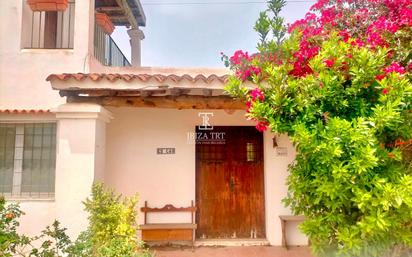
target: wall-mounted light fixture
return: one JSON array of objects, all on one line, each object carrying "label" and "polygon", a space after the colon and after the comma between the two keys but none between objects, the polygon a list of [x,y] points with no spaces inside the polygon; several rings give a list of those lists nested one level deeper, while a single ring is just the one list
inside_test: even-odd
[{"label": "wall-mounted light fixture", "polygon": [[272,140],[273,140],[273,148],[274,148],[278,147],[277,138],[277,136],[275,135]]}]

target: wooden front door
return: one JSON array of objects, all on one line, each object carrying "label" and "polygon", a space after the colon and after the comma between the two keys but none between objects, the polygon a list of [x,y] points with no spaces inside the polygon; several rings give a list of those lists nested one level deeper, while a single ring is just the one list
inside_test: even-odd
[{"label": "wooden front door", "polygon": [[198,208],[196,220],[198,225],[197,238],[265,238],[264,182],[263,163],[263,135],[253,127],[219,127],[215,126],[212,130],[207,131],[196,128],[196,201]]}]

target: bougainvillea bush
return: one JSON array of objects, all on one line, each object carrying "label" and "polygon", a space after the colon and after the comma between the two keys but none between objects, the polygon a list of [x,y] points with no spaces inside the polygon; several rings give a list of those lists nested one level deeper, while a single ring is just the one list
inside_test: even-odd
[{"label": "bougainvillea bush", "polygon": [[279,12],[286,2],[282,0],[271,0],[268,5],[268,9],[261,13],[255,27],[261,38],[256,55],[238,51],[231,57],[221,56],[225,62],[234,71],[227,87],[229,93],[246,101],[247,118],[256,121],[256,129],[288,134],[297,149],[296,161],[289,167],[288,194],[284,202],[296,214],[303,214],[308,218],[301,226],[302,231],[309,237],[313,251],[317,256],[412,256],[412,168],[409,155],[412,144],[412,62],[412,2],[408,0],[319,0],[302,20],[285,26]]}]

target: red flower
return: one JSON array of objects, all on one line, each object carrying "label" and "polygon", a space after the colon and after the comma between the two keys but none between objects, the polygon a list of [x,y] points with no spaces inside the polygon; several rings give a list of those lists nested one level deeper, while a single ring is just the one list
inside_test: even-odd
[{"label": "red flower", "polygon": [[261,73],[261,69],[259,67],[251,66],[246,68],[242,67],[236,72],[236,74],[237,76],[244,81],[248,79],[254,75],[259,75]]},{"label": "red flower", "polygon": [[388,67],[384,69],[384,72],[387,74],[394,72],[401,74],[404,74],[405,72],[405,68],[398,63],[396,62],[393,63]]},{"label": "red flower", "polygon": [[249,58],[248,52],[244,52],[241,50],[237,50],[231,58],[230,56],[230,60],[234,65],[238,65],[246,61],[250,61],[250,56]]},{"label": "red flower", "polygon": [[408,70],[411,71],[412,71],[412,63],[411,61],[407,67]]},{"label": "red flower", "polygon": [[359,47],[364,47],[365,45],[365,43],[361,40],[358,38],[355,39],[355,40],[351,42],[351,45]]},{"label": "red flower", "polygon": [[346,31],[340,31],[339,34],[340,37],[342,37],[343,41],[346,42],[349,40],[350,36],[348,32]]},{"label": "red flower", "polygon": [[387,94],[389,93],[389,89],[385,88],[382,90],[382,93],[386,95]]},{"label": "red flower", "polygon": [[256,129],[261,132],[263,132],[267,130],[268,124],[266,121],[259,121],[256,125]]},{"label": "red flower", "polygon": [[383,80],[386,76],[386,74],[379,74],[375,76],[375,79],[379,81]]},{"label": "red flower", "polygon": [[395,146],[395,147],[404,145],[405,144],[407,143],[399,139],[397,141],[396,139]]},{"label": "red flower", "polygon": [[265,97],[263,92],[258,88],[255,88],[255,89],[251,91],[250,95],[251,95],[253,101],[255,101],[259,99],[260,101],[264,101]]},{"label": "red flower", "polygon": [[249,113],[252,106],[252,102],[251,101],[247,101],[246,104],[247,108],[246,112]]},{"label": "red flower", "polygon": [[388,153],[388,157],[390,158],[394,158],[395,157],[393,153]]},{"label": "red flower", "polygon": [[328,59],[322,62],[324,63],[326,67],[331,68],[333,67],[335,63],[335,59]]}]

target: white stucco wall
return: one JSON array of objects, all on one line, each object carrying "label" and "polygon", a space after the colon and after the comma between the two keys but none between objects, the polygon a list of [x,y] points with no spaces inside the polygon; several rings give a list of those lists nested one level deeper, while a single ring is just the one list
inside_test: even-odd
[{"label": "white stucco wall", "polygon": [[[60,97],[57,91],[52,90],[49,82],[46,82],[46,77],[52,73],[75,72],[88,72],[88,61],[93,48],[94,6],[94,0],[77,0],[75,5],[74,44],[73,49],[55,49],[51,50],[41,49],[23,49],[22,24],[24,20],[31,19],[31,17],[23,17],[23,4],[26,4],[26,0],[3,0],[0,5],[0,30],[3,36],[0,40],[0,109],[52,109],[65,102],[65,98]],[[27,199],[19,201],[22,209],[26,214],[21,219],[20,231],[29,235],[37,235],[48,225],[52,223],[58,216],[55,200],[46,200]],[[55,120],[55,116],[51,114],[20,115],[0,114],[0,122],[37,122],[51,120]],[[56,184],[56,188],[65,187],[62,185]],[[69,199],[70,193],[65,193]]]},{"label": "white stucco wall", "polygon": [[73,49],[23,49],[22,34],[22,26],[23,20],[27,20],[27,17],[23,17],[23,4],[26,4],[26,0],[2,0],[0,10],[0,30],[3,36],[0,42],[0,109],[47,109],[55,107],[65,102],[65,99],[60,97],[57,91],[51,90],[49,82],[46,82],[46,77],[52,73],[89,72],[89,67],[90,53],[93,53],[94,6],[94,0],[77,0],[75,4],[74,33],[74,45]]},{"label": "white stucco wall", "polygon": [[[195,200],[195,145],[187,143],[187,132],[195,132],[195,125],[201,125],[201,120],[198,116],[199,110],[148,109],[126,108],[110,108],[114,118],[107,126],[106,147],[106,164],[105,183],[126,195],[140,194],[141,206],[146,199],[153,206],[159,207],[169,203],[179,206],[189,206],[191,200]],[[288,156],[277,156],[272,144],[273,135],[269,133],[264,133],[264,154],[266,226],[267,238],[272,245],[281,245],[281,230],[278,215],[289,214],[289,210],[283,206],[280,200],[286,196],[287,188],[284,183],[287,176],[287,166],[294,158],[295,154],[294,149],[286,136],[279,137],[278,144],[282,147],[287,147]],[[243,111],[237,111],[231,115],[222,110],[210,110],[215,114],[211,119],[211,124],[216,126],[235,125],[253,125],[253,123],[246,120]],[[149,218],[150,222],[190,222],[190,216],[185,214],[157,214],[151,214]],[[306,239],[297,229],[295,224],[290,224],[287,229],[288,235],[288,244],[303,245],[307,243]],[[176,155],[157,155],[155,150],[159,147],[171,147],[176,148]],[[140,214],[139,223],[143,223],[143,218]]]},{"label": "white stucco wall", "polygon": [[110,113],[100,106],[91,104],[65,104],[53,109],[54,113],[40,114],[0,114],[0,123],[20,123],[57,122],[56,155],[56,169],[55,196],[48,198],[6,198],[10,202],[19,203],[21,208],[25,213],[20,220],[19,232],[31,236],[37,235],[55,220],[60,221],[63,227],[67,228],[68,235],[75,239],[80,232],[86,229],[88,223],[87,218],[88,214],[84,210],[83,201],[90,196],[91,189],[93,182],[104,180],[105,156],[106,124],[110,119]]}]

